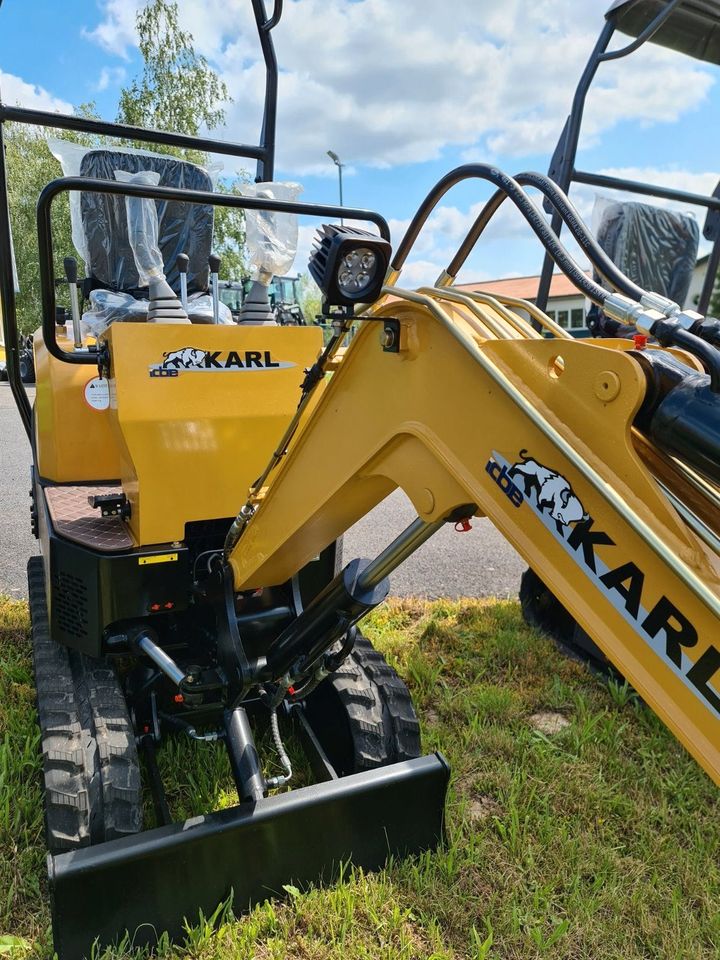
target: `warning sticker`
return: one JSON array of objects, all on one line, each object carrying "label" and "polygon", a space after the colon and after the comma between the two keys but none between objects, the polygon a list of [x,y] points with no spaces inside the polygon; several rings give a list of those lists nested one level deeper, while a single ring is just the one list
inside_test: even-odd
[{"label": "warning sticker", "polygon": [[96,377],[87,382],[84,389],[84,397],[89,406],[96,410],[105,410],[109,408],[110,402],[110,397],[108,380]]}]

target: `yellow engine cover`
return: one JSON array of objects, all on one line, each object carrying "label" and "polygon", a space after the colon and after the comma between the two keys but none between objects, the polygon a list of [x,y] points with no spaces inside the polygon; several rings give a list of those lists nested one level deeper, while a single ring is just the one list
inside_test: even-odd
[{"label": "yellow engine cover", "polygon": [[110,415],[119,456],[122,485],[131,506],[130,529],[139,546],[183,540],[186,522],[235,516],[252,482],[261,474],[297,407],[305,368],[313,363],[322,345],[322,333],[318,327],[266,327],[126,324],[114,324],[105,335],[111,356]]}]

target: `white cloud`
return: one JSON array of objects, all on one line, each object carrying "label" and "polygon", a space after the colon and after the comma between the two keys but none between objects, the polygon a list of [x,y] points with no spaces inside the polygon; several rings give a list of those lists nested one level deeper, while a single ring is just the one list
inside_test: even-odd
[{"label": "white cloud", "polygon": [[119,86],[125,81],[127,74],[125,67],[108,67],[106,66],[102,68],[95,87],[96,92],[101,92],[106,90],[110,87]]},{"label": "white cloud", "polygon": [[26,108],[66,113],[73,113],[73,105],[54,96],[42,87],[27,82],[18,77],[0,70],[0,90],[3,102],[13,106],[19,105]]},{"label": "white cloud", "polygon": [[412,289],[424,286],[433,285],[444,268],[445,264],[436,260],[418,259],[407,263],[403,270],[398,283],[399,288]]},{"label": "white cloud", "polygon": [[[297,177],[304,174],[337,175],[325,152],[329,147],[354,166],[393,166],[436,158],[448,147],[459,148],[463,160],[495,160],[518,169],[524,155],[551,152],[570,107],[573,91],[601,26],[602,12],[595,0],[457,0],[442,5],[435,0],[413,0],[412,7],[389,0],[296,0],[285,5],[284,17],[274,35],[280,69],[277,166]],[[650,43],[627,60],[601,66],[586,106],[582,145],[589,146],[623,120],[642,126],[671,122],[702,104],[714,80],[705,67]],[[191,33],[197,51],[207,57],[226,82],[235,101],[227,107],[226,138],[241,142],[257,141],[264,88],[264,71],[250,5],[244,0],[179,0],[183,27]],[[469,280],[505,273],[532,273],[538,268],[541,252],[522,216],[506,201],[460,276]],[[466,207],[440,205],[416,242],[401,280],[408,285],[432,282],[449,261],[481,208],[480,202]],[[134,42],[134,21],[140,0],[104,0],[104,20],[88,36],[119,57],[126,57]],[[715,186],[715,175],[672,170],[628,170],[608,172],[709,193]],[[315,227],[302,224],[295,269],[304,270]],[[572,193],[583,217],[590,223],[595,192],[579,185]],[[409,221],[390,222],[395,247]],[[508,259],[497,256],[503,242],[511,245]]]},{"label": "white cloud", "polygon": [[[387,0],[298,0],[285,6],[284,18],[274,34],[280,66],[278,164],[295,174],[326,172],[328,146],[357,165],[386,166],[436,159],[447,146],[459,147],[474,156],[490,152],[518,156],[551,151],[568,112],[573,91],[603,19],[596,0],[507,0],[501,5],[469,0],[440,3],[435,0],[413,0],[412,6]],[[627,60],[603,66],[587,103],[585,133],[587,143],[625,119],[645,124],[671,121],[704,101],[713,77],[699,64],[649,44]],[[227,138],[250,143],[257,140],[265,76],[250,7],[245,0],[180,0],[182,25],[191,32],[197,50],[207,56],[226,81],[234,100],[228,109]],[[105,0],[103,21],[88,36],[119,56],[125,56],[133,41],[133,23],[139,0]]]},{"label": "white cloud", "polygon": [[132,47],[135,43],[135,25],[137,11],[142,4],[137,0],[131,0],[127,3],[123,0],[105,0],[104,7],[104,18],[94,30],[82,29],[82,36],[96,43],[109,53],[128,60],[128,47]]}]

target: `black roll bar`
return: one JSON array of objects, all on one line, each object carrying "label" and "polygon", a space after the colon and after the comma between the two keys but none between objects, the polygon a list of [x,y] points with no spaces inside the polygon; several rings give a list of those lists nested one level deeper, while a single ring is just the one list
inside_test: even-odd
[{"label": "black roll bar", "polygon": [[379,214],[368,210],[293,201],[285,201],[160,186],[118,182],[87,177],[58,178],[48,184],[41,193],[37,207],[37,219],[43,338],[48,352],[62,362],[81,364],[97,364],[97,354],[85,352],[66,352],[57,344],[55,314],[56,307],[51,222],[52,201],[60,192],[81,191],[137,197],[147,199],[188,202],[244,209],[265,210],[326,218],[338,218],[342,216],[374,223],[384,239],[390,240],[390,231],[386,220]]},{"label": "black roll bar", "polygon": [[259,145],[238,144],[207,137],[194,136],[51,112],[10,106],[0,103],[0,123],[8,121],[45,127],[63,129],[117,138],[178,147],[217,154],[233,156],[257,160],[256,182],[270,181],[274,174],[275,137],[276,131],[278,67],[271,32],[278,23],[282,14],[283,0],[276,0],[272,16],[268,18],[264,0],[251,0],[266,71],[266,86],[263,119]]},{"label": "black roll bar", "polygon": [[[618,28],[618,17],[626,15],[629,3],[620,12],[615,4],[608,12],[603,28],[591,53],[574,94],[571,110],[554,151],[547,175],[567,194],[572,182],[641,194],[655,198],[674,200],[706,208],[708,212],[703,234],[714,243],[708,262],[708,267],[697,310],[703,315],[707,313],[717,267],[720,262],[720,208],[718,204],[720,183],[711,197],[635,181],[577,170],[575,166],[580,132],[587,94],[600,64],[627,56],[661,33],[672,15],[684,0],[667,0],[666,4],[647,23],[632,42],[616,50],[608,51],[607,46]],[[542,309],[546,309],[553,270],[553,262],[550,256],[545,254],[535,303]],[[547,201],[543,204],[547,212],[552,212],[551,229],[559,237],[563,225],[561,217]]]},{"label": "black roll bar", "polygon": [[266,148],[262,146],[232,143],[209,138],[155,130],[124,124],[25,108],[0,105],[0,120],[50,128],[56,128],[117,138],[178,147],[212,153],[261,160],[268,154]]},{"label": "black roll bar", "polygon": [[27,393],[21,379],[19,364],[19,345],[16,315],[15,286],[13,270],[13,257],[6,176],[3,126],[0,121],[0,311],[2,318],[6,357],[6,369],[11,389],[24,427],[29,437],[31,433],[31,410]]},{"label": "black roll bar", "polygon": [[278,84],[278,67],[271,32],[280,20],[283,8],[283,0],[275,0],[272,17],[267,17],[264,0],[252,0],[266,71],[265,99],[260,142],[264,149],[264,155],[258,158],[256,177],[256,182],[272,181],[274,174],[274,163]]}]

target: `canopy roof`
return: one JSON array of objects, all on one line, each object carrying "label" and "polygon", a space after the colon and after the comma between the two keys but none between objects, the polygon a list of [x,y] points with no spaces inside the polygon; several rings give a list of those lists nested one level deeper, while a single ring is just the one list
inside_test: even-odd
[{"label": "canopy roof", "polygon": [[[703,61],[720,65],[720,0],[683,0],[652,37],[650,41]],[[645,28],[668,4],[668,0],[615,0],[606,14],[606,19],[614,21],[618,30],[636,38]]]}]

